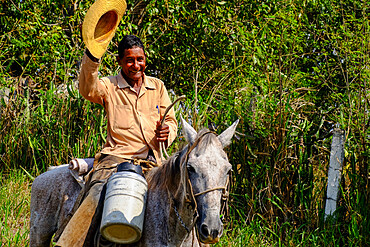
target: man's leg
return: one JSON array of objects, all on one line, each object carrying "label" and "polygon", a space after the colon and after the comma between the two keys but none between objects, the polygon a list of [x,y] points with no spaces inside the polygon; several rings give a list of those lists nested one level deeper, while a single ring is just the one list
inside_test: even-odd
[{"label": "man's leg", "polygon": [[56,245],[63,247],[82,247],[84,242],[97,208],[102,190],[104,186],[104,183],[95,183],[90,189],[87,195],[65,228]]},{"label": "man's leg", "polygon": [[[57,246],[66,247],[83,247],[86,237],[90,238],[93,236],[92,229],[94,228],[90,228],[91,223],[95,224],[99,224],[100,218],[104,198],[101,198],[101,193],[108,178],[116,171],[116,167],[114,164],[123,162],[126,160],[113,156],[103,154],[94,170],[91,179],[87,183],[87,193],[85,198],[68,223],[56,244]],[[87,242],[91,241],[89,238]]]}]

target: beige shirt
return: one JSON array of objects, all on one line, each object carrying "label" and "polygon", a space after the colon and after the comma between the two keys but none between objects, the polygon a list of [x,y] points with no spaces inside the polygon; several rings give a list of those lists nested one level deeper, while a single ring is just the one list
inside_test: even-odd
[{"label": "beige shirt", "polygon": [[[144,76],[144,80],[138,96],[134,89],[128,84],[120,73],[115,76],[106,77],[99,79],[98,74],[99,63],[94,62],[85,54],[83,57],[79,81],[79,90],[82,96],[88,100],[102,105],[105,109],[108,119],[107,132],[107,140],[102,151],[103,154],[109,154],[127,159],[144,159],[148,156],[149,149],[152,149],[158,163],[161,164],[159,152],[159,144],[155,136],[156,122],[164,113],[166,108],[171,104],[167,91],[162,81],[154,77]],[[177,132],[177,123],[173,109],[171,109],[166,118],[165,122],[169,127],[170,131],[168,141],[168,146],[172,143],[176,136]]]}]

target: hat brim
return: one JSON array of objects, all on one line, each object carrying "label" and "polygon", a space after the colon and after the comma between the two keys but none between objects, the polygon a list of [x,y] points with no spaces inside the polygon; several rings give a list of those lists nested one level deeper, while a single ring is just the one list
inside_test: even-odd
[{"label": "hat brim", "polygon": [[84,20],[82,27],[82,34],[83,40],[86,46],[89,50],[91,54],[95,57],[100,59],[106,51],[109,44],[112,39],[126,9],[126,4],[125,0],[97,0],[89,9],[86,14]]}]

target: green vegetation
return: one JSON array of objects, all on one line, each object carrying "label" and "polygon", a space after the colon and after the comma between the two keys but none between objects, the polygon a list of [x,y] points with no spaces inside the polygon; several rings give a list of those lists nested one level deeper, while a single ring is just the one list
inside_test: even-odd
[{"label": "green vegetation", "polygon": [[31,180],[20,170],[12,170],[7,174],[0,172],[0,176],[4,177],[0,183],[0,242],[1,246],[28,246],[29,231],[30,203],[30,196]]},{"label": "green vegetation", "polygon": [[[149,59],[148,74],[161,78],[176,95],[186,94],[188,100],[177,107],[177,114],[183,114],[198,128],[209,126],[221,131],[239,117],[238,136],[228,150],[229,158],[234,167],[234,180],[230,201],[230,218],[219,246],[370,246],[369,130],[370,24],[369,16],[370,6],[369,1],[353,0],[331,1],[327,0],[205,1],[175,0],[139,1],[128,2],[128,9],[101,65],[101,75],[115,74],[118,69],[114,61],[118,41],[125,34],[136,34],[144,41]],[[85,101],[78,93],[76,82],[84,46],[80,39],[79,26],[88,7],[93,1],[14,1],[2,1],[0,8],[0,168],[1,173],[0,216],[1,246],[27,246],[29,191],[32,177],[44,172],[48,166],[66,163],[73,157],[92,157],[104,144],[105,122],[103,108]],[[341,192],[336,219],[326,224],[323,220],[327,174],[330,152],[331,132],[336,125],[346,131],[345,156]]]}]

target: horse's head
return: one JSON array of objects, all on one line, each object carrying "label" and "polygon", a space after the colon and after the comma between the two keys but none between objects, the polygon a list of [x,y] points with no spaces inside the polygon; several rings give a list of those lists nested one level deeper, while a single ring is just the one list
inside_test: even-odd
[{"label": "horse's head", "polygon": [[199,217],[195,223],[199,240],[204,243],[213,243],[218,242],[223,230],[223,226],[220,215],[222,198],[227,192],[228,176],[232,167],[228,160],[227,156],[223,149],[225,147],[231,143],[231,139],[235,131],[238,121],[234,122],[235,123],[218,136],[208,130],[201,130],[198,134],[186,121],[182,120],[183,131],[186,139],[189,142],[187,155],[184,159],[186,166],[189,179],[191,183],[192,190],[197,207]]}]

